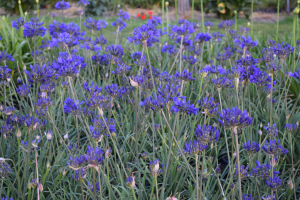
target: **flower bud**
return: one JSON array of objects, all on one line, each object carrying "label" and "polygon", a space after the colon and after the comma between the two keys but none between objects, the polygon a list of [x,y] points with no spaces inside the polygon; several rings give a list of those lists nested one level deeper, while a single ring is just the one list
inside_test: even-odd
[{"label": "flower bud", "polygon": [[112,135],[113,139],[115,139],[116,135],[114,131],[111,135]]},{"label": "flower bud", "polygon": [[18,0],[18,4],[21,4],[21,0]]},{"label": "flower bud", "polygon": [[173,197],[169,197],[165,200],[179,200],[174,196]]},{"label": "flower bud", "polygon": [[110,147],[108,148],[107,149],[105,153],[105,157],[108,158],[111,156],[112,152],[112,151]]},{"label": "flower bud", "polygon": [[132,176],[127,178],[126,183],[127,187],[132,188],[136,187],[135,186],[135,182],[133,174],[132,175]]},{"label": "flower bud", "polygon": [[136,82],[130,78],[130,82],[131,86],[136,87],[138,87],[139,86],[137,82]]},{"label": "flower bud", "polygon": [[237,13],[237,11],[235,9],[234,12],[235,16]]},{"label": "flower bud", "polygon": [[64,136],[64,139],[68,139],[69,137],[67,132]]},{"label": "flower bud", "polygon": [[169,2],[167,0],[165,3],[165,6],[169,6]]},{"label": "flower bud", "polygon": [[39,2],[39,0],[36,0],[37,5]]},{"label": "flower bud", "polygon": [[288,187],[291,189],[293,189],[293,183],[290,178],[287,183]]},{"label": "flower bud", "polygon": [[141,155],[141,157],[145,159],[145,161],[148,157],[148,153],[147,152],[143,152]]},{"label": "flower bud", "polygon": [[180,165],[178,166],[177,167],[177,171],[180,172],[182,168],[182,166]]},{"label": "flower bud", "polygon": [[249,22],[246,24],[249,26],[251,26],[251,23]]},{"label": "flower bud", "polygon": [[210,155],[209,160],[209,162],[212,163],[214,158],[215,157],[211,157]]},{"label": "flower bud", "polygon": [[[26,17],[28,14],[27,10],[24,14],[25,14]],[[25,68],[26,70],[26,67]]]},{"label": "flower bud", "polygon": [[46,166],[48,168],[50,168],[50,162],[48,160]]},{"label": "flower bud", "polygon": [[40,136],[38,135],[34,138],[37,140],[41,139],[40,138]]},{"label": "flower bud", "polygon": [[18,129],[17,133],[16,134],[16,135],[18,139],[21,138],[21,134],[22,134],[20,130]]}]

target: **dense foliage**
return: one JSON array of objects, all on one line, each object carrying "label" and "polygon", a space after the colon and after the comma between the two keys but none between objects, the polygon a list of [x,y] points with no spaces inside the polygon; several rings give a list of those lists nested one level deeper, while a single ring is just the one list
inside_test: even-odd
[{"label": "dense foliage", "polygon": [[[120,36],[127,27],[128,13],[119,9],[116,21],[110,24],[105,21],[86,17],[82,24],[53,20],[46,28],[39,18],[19,18],[12,22],[11,31],[26,45],[17,49],[6,46],[15,37],[1,36],[0,69],[1,114],[0,165],[1,185],[0,194],[6,199],[148,199],[293,199],[299,198],[299,130],[298,126],[299,112],[299,42],[293,41],[293,45],[272,40],[259,41],[249,35],[248,27],[234,30],[235,21],[223,21],[217,26],[222,32],[211,32],[212,22],[205,22],[203,29],[196,23],[183,20],[162,29],[160,18],[154,17],[144,24],[134,29],[126,44],[120,44]],[[109,26],[115,27],[115,43],[110,45],[101,32]],[[57,9],[65,10],[69,5],[66,1],[60,1],[55,5]],[[80,0],[82,4],[88,5],[85,0]],[[292,90],[296,90],[297,96],[293,95]]]}]

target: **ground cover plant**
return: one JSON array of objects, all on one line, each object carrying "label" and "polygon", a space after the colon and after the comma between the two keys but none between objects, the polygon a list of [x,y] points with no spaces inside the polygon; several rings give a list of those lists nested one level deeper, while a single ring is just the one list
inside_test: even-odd
[{"label": "ground cover plant", "polygon": [[[297,12],[295,13],[292,38],[281,39],[277,37],[269,40],[250,33],[247,27],[236,28],[237,22],[232,20],[222,21],[218,24],[208,21],[200,23],[183,20],[173,23],[166,22],[164,27],[160,18],[155,16],[132,30],[130,35],[125,38],[122,32],[126,30],[129,14],[120,10],[114,21],[108,24],[105,20],[82,17],[78,24],[63,18],[51,19],[46,27],[40,19],[23,15],[4,28],[11,34],[1,34],[0,72],[1,110],[0,169],[1,181],[0,192],[2,199],[181,199],[298,199],[299,195],[299,124],[299,44],[296,35],[298,31]],[[102,33],[109,28],[114,29],[110,33],[115,39],[110,44]],[[62,10],[68,7],[68,2],[60,1],[55,6]],[[221,31],[211,31],[216,27]]]}]

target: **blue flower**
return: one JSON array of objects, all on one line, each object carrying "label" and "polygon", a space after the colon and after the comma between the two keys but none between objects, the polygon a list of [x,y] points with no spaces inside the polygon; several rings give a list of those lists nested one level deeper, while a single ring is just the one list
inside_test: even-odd
[{"label": "blue flower", "polygon": [[259,143],[257,143],[254,141],[251,143],[249,140],[248,142],[244,144],[244,147],[245,151],[246,151],[251,154],[258,152],[260,150]]},{"label": "blue flower", "polygon": [[124,49],[120,46],[122,45],[118,45],[114,46],[113,44],[109,45],[108,45],[105,50],[107,52],[111,55],[116,57],[120,57],[124,55]]},{"label": "blue flower", "polygon": [[203,109],[208,110],[214,109],[218,107],[219,103],[216,103],[213,97],[210,98],[204,97],[202,100],[198,101],[199,104]]},{"label": "blue flower", "polygon": [[12,27],[15,28],[16,28],[17,32],[22,26],[23,28],[24,24],[28,21],[23,17],[19,18],[16,19],[16,20],[12,22]]},{"label": "blue flower", "polygon": [[52,105],[53,105],[53,103],[50,98],[50,96],[40,96],[37,101],[36,105],[40,108],[43,109],[43,108],[47,108]]},{"label": "blue flower", "polygon": [[148,21],[148,23],[134,29],[133,32],[133,36],[131,37],[127,37],[127,38],[130,43],[139,44],[141,45],[146,41],[147,46],[151,47],[153,44],[154,43],[159,42],[159,38],[164,34],[161,30],[156,28],[157,24],[152,21]]},{"label": "blue flower", "polygon": [[41,25],[43,25],[43,22],[39,22],[39,19],[37,18],[32,18],[30,22],[26,22],[24,25],[23,33],[24,37],[29,38],[40,35],[43,38],[46,33],[47,29]]},{"label": "blue flower", "polygon": [[266,131],[269,137],[270,136],[272,138],[273,138],[277,137],[278,133],[278,129],[276,127],[274,122],[273,126],[270,126],[269,122],[268,125],[269,126],[264,126],[264,128]]},{"label": "blue flower", "polygon": [[103,45],[107,43],[107,39],[102,35],[100,37],[96,37],[95,40],[94,44],[95,43],[96,44]]},{"label": "blue flower", "polygon": [[245,109],[243,113],[240,109],[239,109],[236,107],[232,107],[232,109],[228,108],[223,109],[223,113],[219,113],[220,118],[219,121],[223,127],[224,126],[226,128],[245,127],[252,124],[252,117],[250,117]]},{"label": "blue flower", "polygon": [[177,112],[191,114],[197,115],[198,113],[198,108],[195,108],[194,104],[191,104],[190,101],[180,100],[180,98],[182,99],[186,99],[186,97],[182,97],[178,98],[179,97],[174,97],[173,100],[174,104],[171,107],[171,111],[175,113],[179,113]]},{"label": "blue flower", "polygon": [[172,32],[180,36],[184,36],[189,35],[195,32],[195,30],[192,24],[188,23],[183,23],[185,24],[181,24],[180,26],[175,25],[171,28],[171,32]]},{"label": "blue flower", "polygon": [[62,32],[64,33],[59,33],[57,38],[53,37],[50,42],[50,48],[56,47],[60,47],[60,43],[61,45],[61,46],[65,48],[66,46],[70,48],[71,47],[73,47],[79,44],[78,38],[74,37],[68,33],[66,32]]},{"label": "blue flower", "polygon": [[0,80],[6,81],[6,80],[11,78],[11,73],[10,75],[11,72],[11,68],[10,70],[7,66],[1,67],[0,65]]},{"label": "blue flower", "polygon": [[291,72],[289,73],[289,77],[292,77],[296,79],[300,79],[300,67],[299,70],[298,68],[296,72]]},{"label": "blue flower", "polygon": [[162,168],[160,171],[159,166],[159,161],[160,160],[156,159],[152,161],[150,161],[149,165],[149,169],[153,177],[158,176],[161,174],[162,174],[164,166],[164,164],[162,164]]},{"label": "blue flower", "polygon": [[120,31],[121,31],[125,28],[127,27],[126,21],[125,23],[122,18],[118,18],[118,19],[115,20],[117,21],[112,22],[111,25],[118,28],[119,30]]},{"label": "blue flower", "polygon": [[60,54],[57,60],[52,63],[52,68],[56,70],[56,76],[61,77],[72,77],[77,76],[80,72],[81,69],[85,67],[85,65],[83,57],[75,55],[67,56],[69,57],[64,56],[64,54]]},{"label": "blue flower", "polygon": [[61,33],[65,32],[67,27],[67,25],[66,24],[62,22],[57,22],[55,19],[52,24],[50,22],[49,27],[49,34],[53,37],[58,37],[58,34]]},{"label": "blue flower", "polygon": [[97,117],[96,117],[91,120],[93,123],[93,125],[90,125],[89,130],[90,128],[91,135],[94,139],[96,142],[100,142],[103,136],[108,136],[109,138],[109,133],[111,133],[116,132],[115,125],[115,121],[111,119],[110,122],[110,124],[106,118],[105,119],[105,123],[103,119],[101,119],[103,118],[99,116]]},{"label": "blue flower", "polygon": [[258,42],[256,41],[252,41],[252,38],[249,36],[245,37],[236,38],[234,41],[236,44],[237,46],[238,44],[240,48],[243,49],[246,47],[248,48],[257,46],[258,44]]},{"label": "blue flower", "polygon": [[83,85],[83,87],[85,90],[87,92],[91,95],[101,95],[102,87],[97,86],[99,85],[94,84],[94,82],[91,83],[91,86],[88,86],[87,82],[84,82]]},{"label": "blue flower", "polygon": [[55,8],[59,10],[64,10],[70,8],[70,6],[69,2],[65,2],[64,0],[60,1],[59,1],[55,4]]},{"label": "blue flower", "polygon": [[105,20],[96,20],[92,18],[89,18],[85,20],[87,21],[82,23],[84,24],[82,25],[87,26],[85,27],[91,31],[91,32],[98,31],[107,27],[108,25],[107,21],[106,23]]},{"label": "blue flower", "polygon": [[291,47],[291,45],[287,43],[286,44],[282,43],[280,44],[279,42],[273,49],[275,54],[279,56],[280,58],[285,59],[294,51],[294,47]]},{"label": "blue flower", "polygon": [[31,83],[46,83],[50,81],[53,78],[54,74],[54,70],[50,67],[45,64],[44,65],[40,65],[36,64],[37,65],[30,65],[30,71],[26,70],[25,71],[28,77],[28,81]]},{"label": "blue flower", "polygon": [[196,43],[202,43],[207,42],[211,40],[211,35],[210,37],[209,33],[197,33],[196,36],[195,36],[193,41]]},{"label": "blue flower", "polygon": [[152,111],[157,112],[155,111],[160,111],[161,109],[165,107],[168,101],[168,98],[164,99],[161,95],[156,96],[154,95],[150,96],[147,96],[145,100],[140,102],[140,106],[143,107],[143,105],[146,109],[147,110],[151,109]]},{"label": "blue flower", "polygon": [[81,115],[82,111],[81,106],[79,106],[83,103],[77,103],[72,99],[68,97],[64,102],[64,107],[63,105],[64,111],[64,112],[72,115],[77,116]]},{"label": "blue flower", "polygon": [[110,96],[102,95],[100,95],[96,93],[95,93],[91,95],[92,96],[83,101],[89,110],[90,109],[94,109],[98,107],[102,108],[104,109],[109,108],[111,107],[110,103],[111,99]]},{"label": "blue flower", "polygon": [[265,67],[267,72],[273,74],[280,70],[281,66],[279,65],[274,64],[276,63],[266,63]]},{"label": "blue flower", "polygon": [[292,133],[297,129],[298,124],[291,124],[293,123],[289,124],[286,123],[285,126],[285,130],[287,130],[287,132]]},{"label": "blue flower", "polygon": [[129,20],[130,18],[129,13],[121,10],[120,9],[117,15],[118,16],[120,16],[118,17],[124,20]]},{"label": "blue flower", "polygon": [[118,64],[115,70],[110,72],[113,74],[120,75],[124,75],[130,71],[131,67],[124,64]]},{"label": "blue flower", "polygon": [[249,197],[247,194],[243,194],[242,199],[243,200],[254,200],[254,197],[253,199],[251,193]]},{"label": "blue flower", "polygon": [[105,85],[104,88],[105,92],[110,96],[113,98],[121,98],[124,92],[125,92],[123,87],[118,88],[118,85],[116,84],[112,84],[110,85]]},{"label": "blue flower", "polygon": [[90,4],[91,3],[87,0],[81,0],[77,2],[80,6],[81,5],[85,6]]},{"label": "blue flower", "polygon": [[213,32],[213,37],[216,41],[220,42],[222,37],[226,36],[225,35],[220,33],[221,32]]},{"label": "blue flower", "polygon": [[92,60],[100,64],[101,65],[107,65],[111,62],[109,61],[113,59],[111,58],[112,56],[105,54],[100,54],[100,52],[97,53],[99,54],[97,54],[93,56],[92,55]]},{"label": "blue flower", "polygon": [[232,79],[225,77],[221,77],[216,79],[211,79],[211,81],[217,88],[221,88],[223,87],[228,88],[232,88],[234,87],[234,83],[233,79]]},{"label": "blue flower", "polygon": [[135,183],[133,173],[131,177],[130,175],[126,180],[126,183],[127,187],[132,188],[136,187],[135,186]]},{"label": "blue flower", "polygon": [[11,134],[13,130],[13,126],[9,124],[4,124],[6,125],[1,125],[1,129],[0,130],[1,130],[1,134],[3,134],[3,137],[6,138],[10,135],[11,135]]},{"label": "blue flower", "polygon": [[14,59],[11,54],[6,53],[3,49],[2,53],[0,50],[0,64],[2,61],[5,65],[7,61],[14,61]]},{"label": "blue flower", "polygon": [[236,60],[236,62],[237,64],[245,67],[249,66],[254,65],[259,62],[259,59],[255,59],[251,56],[247,56],[245,57],[241,57],[240,59]]},{"label": "blue flower", "polygon": [[213,22],[208,21],[204,23],[204,26],[209,27],[213,27],[214,26]]},{"label": "blue flower", "polygon": [[[207,144],[203,144],[199,141],[198,140],[194,140],[194,141],[185,142],[184,147],[181,149],[184,154],[195,155],[197,155],[208,147],[208,145]],[[179,154],[180,156],[180,151]]]},{"label": "blue flower", "polygon": [[191,56],[182,56],[182,59],[191,65],[195,64],[198,60],[199,59],[197,59],[193,56],[189,55]]},{"label": "blue flower", "polygon": [[208,72],[206,73],[217,74],[225,74],[226,72],[226,70],[221,67],[223,66],[219,65],[220,66],[211,65],[213,66],[207,65],[204,67],[204,71]]},{"label": "blue flower", "polygon": [[161,52],[164,53],[166,53],[170,55],[171,56],[175,56],[178,52],[180,50],[176,49],[176,47],[172,45],[163,45]]},{"label": "blue flower", "polygon": [[[81,180],[86,177],[86,173],[84,169],[83,168],[79,168],[79,170],[75,170],[74,173],[75,171],[75,175],[70,176],[73,177],[71,178],[77,181]],[[80,173],[79,172],[80,169]],[[79,176],[80,175],[80,178]]]},{"label": "blue flower", "polygon": [[202,143],[206,144],[214,142],[217,142],[220,135],[219,130],[215,127],[203,125],[202,127],[198,125],[195,130],[195,135]]},{"label": "blue flower", "polygon": [[[249,167],[248,164],[246,168],[244,165],[241,165],[240,168],[240,172],[241,178],[242,180],[247,178],[251,176],[251,172],[249,175],[248,170]],[[234,174],[237,178],[238,174],[238,168],[239,167],[235,166],[235,170]]]},{"label": "blue flower", "polygon": [[13,197],[9,198],[7,195],[6,197],[2,197],[2,199],[0,200],[13,200]]},{"label": "blue flower", "polygon": [[[271,176],[271,168],[272,168],[270,164],[264,163],[265,164],[260,164],[259,161],[256,161],[256,168],[252,168],[253,172],[255,176],[261,178],[261,179],[265,179],[270,176]],[[277,172],[273,172],[274,174],[272,175],[275,175],[279,174],[278,170]]]},{"label": "blue flower", "polygon": [[283,155],[288,153],[288,150],[286,149],[281,145],[280,146],[280,141],[278,138],[277,142],[274,138],[274,140],[270,140],[268,141],[270,142],[266,141],[262,148],[263,152],[267,155],[271,155],[278,156],[283,154]]},{"label": "blue flower", "polygon": [[175,97],[179,97],[180,95],[180,85],[178,85],[172,84],[168,82],[164,87],[161,84],[158,88],[158,95],[159,95],[169,102],[170,101]]},{"label": "blue flower", "polygon": [[268,177],[265,181],[265,183],[267,186],[268,187],[274,190],[277,190],[282,184],[282,180],[277,176],[273,177],[272,179],[272,177]]},{"label": "blue flower", "polygon": [[101,46],[97,46],[97,44],[90,42],[85,42],[85,43],[80,45],[80,48],[83,49],[90,50],[91,51],[95,51],[96,52],[101,50]]},{"label": "blue flower", "polygon": [[234,22],[236,21],[230,20],[224,20],[226,21],[221,21],[218,26],[219,29],[223,29],[227,30],[229,28],[236,23]]},{"label": "blue flower", "polygon": [[195,79],[196,78],[192,78],[192,73],[194,72],[189,72],[185,69],[184,71],[180,72],[176,71],[175,75],[173,76],[181,80],[186,81],[194,81]]}]

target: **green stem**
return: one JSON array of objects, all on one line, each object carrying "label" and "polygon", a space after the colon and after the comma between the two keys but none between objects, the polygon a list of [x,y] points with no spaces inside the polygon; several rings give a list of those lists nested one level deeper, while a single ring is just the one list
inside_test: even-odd
[{"label": "green stem", "polygon": [[253,10],[254,4],[254,0],[252,0],[251,3],[251,37],[253,37],[253,24],[254,26],[253,21]]},{"label": "green stem", "polygon": [[276,34],[278,38],[279,23],[279,10],[280,0],[278,0],[277,7],[277,25]]},{"label": "green stem", "polygon": [[199,188],[198,185],[199,187],[198,182],[199,184],[198,175],[198,155],[197,153],[195,158],[196,166],[196,199],[199,200],[199,195],[198,190],[199,192]]},{"label": "green stem", "polygon": [[159,193],[157,179],[157,175],[155,171],[155,182],[156,188],[156,192],[157,200],[159,197]]},{"label": "green stem", "polygon": [[[110,182],[109,177],[109,171],[110,173],[109,166],[109,161],[107,157],[106,161],[107,160],[106,164],[107,172],[107,176],[108,184]],[[109,200],[111,199],[111,194],[110,190],[108,190],[109,192]]]},{"label": "green stem", "polygon": [[92,168],[93,180],[93,188],[94,188],[93,192],[94,198],[97,198],[96,187],[96,179],[95,172],[95,168]]},{"label": "green stem", "polygon": [[138,100],[138,88],[135,88],[136,92],[135,93],[135,103],[134,107],[135,113],[135,141],[136,153],[137,167],[138,171],[139,185],[139,193],[138,198],[140,199],[142,197],[141,190],[141,181],[140,168],[139,164],[138,149],[138,134],[137,130],[138,130],[137,126],[138,122],[138,114],[137,110]]},{"label": "green stem", "polygon": [[136,200],[136,196],[134,190],[134,188],[132,188],[132,192],[134,199],[135,200]]},{"label": "green stem", "polygon": [[205,148],[203,151],[202,163],[201,170],[200,186],[200,200],[201,200],[202,194],[202,184],[203,176],[203,172],[205,161]]},{"label": "green stem", "polygon": [[178,18],[177,9],[177,1],[179,0],[175,0],[175,12],[176,22],[178,22]]},{"label": "green stem", "polygon": [[203,34],[205,32],[204,25],[204,13],[203,4],[203,0],[201,0],[201,18],[202,22],[201,26],[202,24],[202,28]]},{"label": "green stem", "polygon": [[[191,18],[191,22],[193,22],[194,16],[194,0],[192,0],[192,9]],[[202,16],[203,18],[203,15]],[[202,25],[203,27],[203,24]]]},{"label": "green stem", "polygon": [[236,126],[234,129],[235,140],[236,144],[236,150],[237,164],[238,178],[239,188],[238,186],[239,192],[239,199],[242,199],[242,189],[241,180],[240,165],[239,149],[238,137],[237,128]]}]

